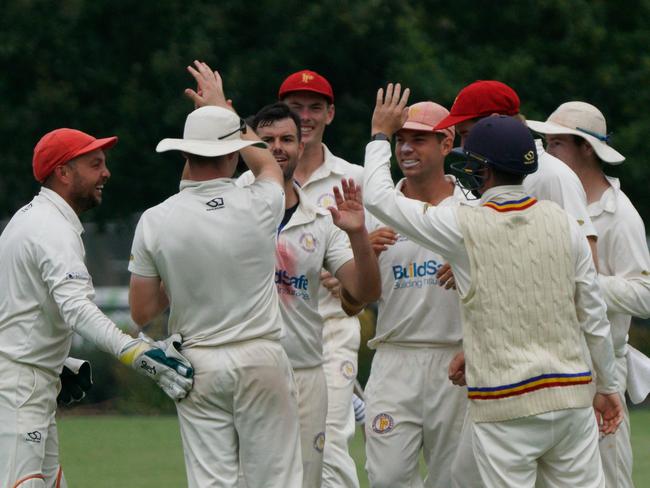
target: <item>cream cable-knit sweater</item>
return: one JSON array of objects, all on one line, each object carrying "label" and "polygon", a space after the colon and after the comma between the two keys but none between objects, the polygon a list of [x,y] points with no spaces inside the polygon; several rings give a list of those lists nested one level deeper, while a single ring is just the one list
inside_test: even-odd
[{"label": "cream cable-knit sweater", "polygon": [[489,202],[479,207],[460,206],[458,218],[471,262],[472,284],[462,301],[463,327],[467,382],[473,420],[479,422],[508,420],[561,409],[591,406],[593,393],[590,389],[591,373],[583,358],[580,339],[582,333],[576,314],[574,299],[575,287],[570,235],[566,216],[556,204],[527,197],[515,202]]}]

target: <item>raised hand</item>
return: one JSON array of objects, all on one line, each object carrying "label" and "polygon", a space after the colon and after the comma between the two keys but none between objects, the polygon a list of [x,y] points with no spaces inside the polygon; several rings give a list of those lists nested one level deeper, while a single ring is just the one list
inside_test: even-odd
[{"label": "raised hand", "polygon": [[407,88],[402,92],[400,83],[395,84],[389,83],[386,88],[385,93],[383,87],[377,91],[376,104],[372,117],[371,134],[382,133],[389,137],[402,128],[407,118],[407,104],[411,89]]},{"label": "raised hand", "polygon": [[365,231],[365,217],[364,208],[362,203],[361,188],[350,178],[349,180],[341,179],[341,189],[334,187],[333,190],[336,203],[336,207],[330,207],[328,208],[332,215],[334,224],[345,232],[350,233]]},{"label": "raised hand", "polygon": [[234,111],[232,107],[232,103],[224,95],[222,79],[217,71],[213,71],[206,63],[196,60],[194,60],[194,66],[187,66],[188,72],[193,76],[197,83],[197,87],[196,91],[189,88],[184,91],[185,95],[192,100],[197,108],[209,105],[217,106]]},{"label": "raised hand", "polygon": [[397,240],[397,233],[392,229],[388,227],[381,227],[369,233],[369,240],[374,252],[378,256],[390,246],[394,245]]}]

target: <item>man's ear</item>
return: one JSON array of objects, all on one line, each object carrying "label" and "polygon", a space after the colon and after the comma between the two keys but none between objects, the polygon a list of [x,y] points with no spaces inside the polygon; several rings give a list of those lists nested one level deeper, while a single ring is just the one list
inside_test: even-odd
[{"label": "man's ear", "polygon": [[327,108],[327,114],[326,125],[330,125],[334,118],[335,114],[335,108],[334,104],[329,104]]},{"label": "man's ear", "polygon": [[451,151],[453,148],[453,143],[454,139],[451,137],[445,137],[447,138],[443,139],[441,143],[440,142],[441,151],[444,157],[448,156]]}]

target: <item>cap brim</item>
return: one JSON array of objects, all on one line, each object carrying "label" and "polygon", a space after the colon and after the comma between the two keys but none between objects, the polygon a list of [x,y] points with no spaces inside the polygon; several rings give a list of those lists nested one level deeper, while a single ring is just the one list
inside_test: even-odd
[{"label": "cap brim", "polygon": [[468,115],[450,115],[441,120],[434,128],[435,131],[438,131],[446,129],[456,125],[457,124],[464,121],[474,119],[479,117],[482,115],[473,114]]},{"label": "cap brim", "polygon": [[432,126],[425,124],[417,122],[412,121],[408,121],[402,126],[402,130],[411,130],[431,132],[436,132],[436,130]]},{"label": "cap brim", "polygon": [[118,141],[118,136],[112,136],[112,137],[97,139],[92,142],[86,146],[72,154],[68,159],[73,159],[98,149],[104,150],[109,149],[115,145]]},{"label": "cap brim", "polygon": [[328,93],[321,90],[316,89],[307,87],[301,87],[298,89],[293,89],[284,91],[278,94],[278,99],[281,101],[287,96],[293,93],[304,92],[308,92],[317,94],[322,96],[328,100],[330,104],[333,104],[334,102],[333,96]]},{"label": "cap brim", "polygon": [[156,152],[179,151],[199,156],[208,157],[215,157],[236,152],[246,147],[253,146],[263,148],[269,148],[263,141],[237,140],[211,141],[201,140],[176,139],[168,138],[160,141],[156,148]]},{"label": "cap brim", "polygon": [[546,122],[527,120],[525,124],[533,131],[541,134],[552,135],[576,135],[583,138],[589,142],[600,159],[609,164],[616,165],[621,164],[625,159],[625,157],[609,145],[593,136],[584,132],[574,129],[552,122]]}]

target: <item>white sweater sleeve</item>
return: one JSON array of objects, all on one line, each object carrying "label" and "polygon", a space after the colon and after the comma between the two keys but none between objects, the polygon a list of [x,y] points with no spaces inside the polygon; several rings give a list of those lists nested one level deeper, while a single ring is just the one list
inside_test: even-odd
[{"label": "white sweater sleeve", "polygon": [[615,360],[610,325],[606,313],[606,307],[601,295],[589,246],[578,226],[573,220],[569,218],[572,234],[572,240],[575,258],[575,301],[577,318],[581,325],[597,378],[597,390],[601,393],[613,393],[617,391],[615,376]]}]

